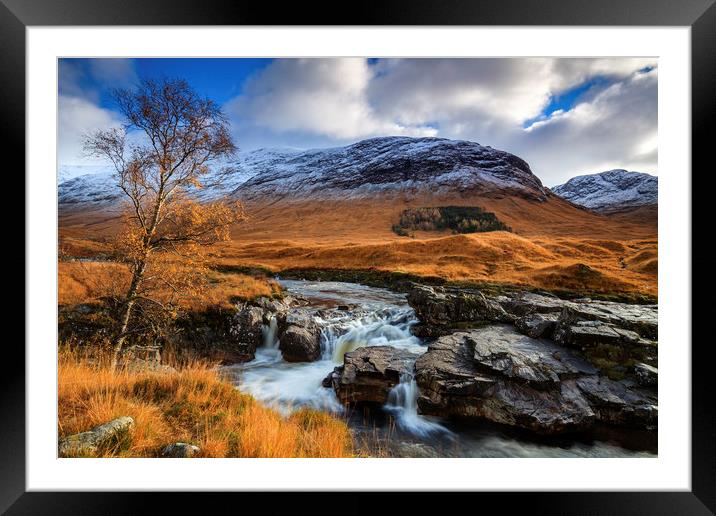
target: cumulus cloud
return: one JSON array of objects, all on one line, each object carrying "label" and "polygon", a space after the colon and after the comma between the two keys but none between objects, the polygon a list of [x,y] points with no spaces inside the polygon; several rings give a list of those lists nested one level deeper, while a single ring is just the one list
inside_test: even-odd
[{"label": "cumulus cloud", "polygon": [[84,135],[94,130],[111,128],[120,126],[120,121],[116,113],[99,107],[92,102],[79,97],[60,95],[58,105],[59,122],[58,127],[58,162],[63,165],[84,164],[93,162],[83,154],[83,141]]},{"label": "cumulus cloud", "polygon": [[58,68],[58,85],[59,89],[58,106],[58,160],[61,165],[91,164],[98,161],[86,156],[83,151],[83,140],[85,135],[94,130],[102,130],[120,126],[120,119],[117,113],[100,105],[100,89],[106,88],[131,86],[137,78],[132,61],[127,59],[95,59],[89,60],[61,59]]},{"label": "cumulus cloud", "polygon": [[[322,59],[278,60],[248,81],[242,94],[226,105],[235,122],[239,138],[253,142],[257,131],[262,134],[263,145],[275,143],[298,145],[303,141],[338,144],[376,135],[436,136],[471,140],[515,153],[526,159],[545,184],[554,185],[578,174],[619,167],[656,172],[656,59],[650,58],[383,59],[371,66],[366,59]],[[599,85],[585,91],[567,110],[544,113],[549,100],[596,78],[600,79]]]},{"label": "cumulus cloud", "polygon": [[339,59],[296,59],[278,60],[247,82],[243,95],[227,103],[227,110],[246,124],[280,133],[304,132],[341,141],[388,134],[419,136],[434,136],[437,130],[429,126],[405,124],[376,112],[368,101],[367,92],[370,83],[374,76],[374,72],[365,59],[355,58]]}]

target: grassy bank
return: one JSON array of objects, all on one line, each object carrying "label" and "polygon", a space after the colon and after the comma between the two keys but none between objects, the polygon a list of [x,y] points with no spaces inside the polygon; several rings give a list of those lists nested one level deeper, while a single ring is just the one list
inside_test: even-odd
[{"label": "grassy bank", "polygon": [[129,438],[99,452],[96,456],[109,457],[159,457],[163,448],[170,443],[183,442],[194,444],[201,448],[200,457],[350,457],[354,453],[350,431],[345,423],[327,414],[307,409],[300,410],[287,417],[261,405],[250,396],[242,393],[206,364],[194,363],[173,372],[112,371],[101,363],[81,359],[74,353],[65,351],[60,354],[58,382],[58,428],[60,437],[82,432],[121,416],[130,416],[136,421]]}]

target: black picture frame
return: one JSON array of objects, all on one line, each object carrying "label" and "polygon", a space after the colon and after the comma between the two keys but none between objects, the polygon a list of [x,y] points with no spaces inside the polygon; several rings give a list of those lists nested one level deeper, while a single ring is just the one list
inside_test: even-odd
[{"label": "black picture frame", "polygon": [[[464,25],[691,26],[692,75],[692,169],[706,175],[716,110],[716,7],[713,0],[509,0],[467,1],[384,0],[379,3],[357,2],[350,6],[292,3],[275,4],[237,0],[0,0],[0,99],[2,156],[17,156],[15,171],[24,170],[24,154],[16,152],[25,146],[25,30],[28,26],[95,25]],[[708,320],[706,303],[700,304],[692,297],[692,488],[690,492],[551,493],[469,494],[479,500],[465,501],[462,494],[450,506],[491,502],[539,514],[713,514],[716,510],[716,420],[710,378],[713,374],[713,337],[696,332]],[[235,496],[241,496],[244,508],[266,502],[266,494],[222,494],[210,497],[203,494],[75,493],[49,493],[25,492],[25,357],[15,340],[5,345],[4,360],[8,365],[0,376],[2,418],[0,444],[0,510],[12,514],[32,514],[137,513],[152,509],[147,499],[160,502],[165,513],[185,506],[190,497],[201,497],[203,513],[219,512]],[[708,188],[692,188],[693,236],[701,234],[695,226],[709,220]],[[353,512],[360,506],[371,507],[369,495],[354,493],[342,498],[340,504]],[[692,267],[706,271],[705,252],[700,259],[694,255],[695,247],[708,245],[692,238]],[[304,494],[292,493],[290,502],[294,508],[304,504]],[[698,278],[700,289],[707,290],[713,274]],[[425,494],[410,494],[413,504],[423,504]],[[25,190],[21,174],[16,174],[18,192]],[[671,343],[688,349],[689,342]],[[19,250],[14,260],[19,270]],[[410,509],[400,501],[402,511]]]}]

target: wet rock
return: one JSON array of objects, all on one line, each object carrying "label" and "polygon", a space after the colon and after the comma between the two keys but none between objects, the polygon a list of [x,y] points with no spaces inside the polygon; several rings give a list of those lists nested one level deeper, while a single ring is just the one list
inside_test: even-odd
[{"label": "wet rock", "polygon": [[606,324],[613,328],[617,328],[631,331],[633,335],[650,340],[658,340],[658,308],[654,305],[637,305],[600,301],[585,301],[565,305],[560,315],[560,325],[568,325],[583,321],[598,321]]},{"label": "wet rock", "polygon": [[513,380],[541,387],[548,387],[565,379],[572,378],[585,374],[594,374],[598,371],[587,362],[565,349],[545,340],[535,339],[522,335],[509,326],[492,326],[466,334],[465,338],[472,347],[474,361],[480,369]]},{"label": "wet rock", "polygon": [[515,320],[515,326],[519,331],[528,336],[534,338],[538,338],[542,337],[551,338],[556,327],[559,314],[553,312],[551,313],[530,313],[522,316]]},{"label": "wet rock", "polygon": [[507,322],[513,319],[502,307],[498,302],[487,297],[478,290],[453,289],[441,287],[431,287],[420,285],[415,285],[408,295],[408,302],[422,323],[429,326],[446,327],[452,327],[458,323],[485,321],[498,321]]},{"label": "wet rock", "polygon": [[578,379],[577,384],[601,422],[613,425],[650,429],[656,429],[658,417],[658,407],[655,393],[640,389],[625,382],[617,382],[604,377],[593,375]]},{"label": "wet rock", "polygon": [[234,315],[232,330],[237,342],[249,346],[250,351],[255,353],[255,348],[262,343],[263,311],[260,307],[245,307]]},{"label": "wet rock", "polygon": [[643,363],[635,364],[634,369],[635,374],[637,383],[644,386],[656,386],[658,382],[658,370],[654,367]]},{"label": "wet rock", "polygon": [[320,333],[318,329],[314,324],[302,326],[292,325],[287,326],[280,336],[279,341],[279,348],[282,353],[283,359],[289,362],[308,362],[317,360],[321,356]]},{"label": "wet rock", "polygon": [[506,312],[516,317],[521,317],[529,314],[533,314],[537,313],[541,314],[560,313],[565,306],[569,306],[573,304],[572,302],[558,298],[552,295],[534,293],[532,292],[518,292],[499,296],[495,298]]},{"label": "wet rock", "polygon": [[418,406],[421,413],[433,415],[487,420],[530,430],[540,434],[554,434],[587,429],[597,421],[613,424],[649,428],[654,425],[656,410],[651,398],[626,382],[616,382],[599,376],[597,369],[575,352],[543,339],[534,339],[519,333],[509,325],[497,325],[439,337],[415,363],[415,377],[420,390]]},{"label": "wet rock", "polygon": [[74,457],[91,456],[101,451],[103,447],[109,447],[115,444],[120,444],[128,435],[129,430],[134,426],[134,419],[125,415],[85,432],[68,436],[59,440],[58,447],[58,453],[60,457]]},{"label": "wet rock", "polygon": [[371,403],[384,404],[387,400],[389,391],[399,383],[402,375],[412,375],[413,363],[417,355],[406,350],[398,349],[388,346],[372,346],[360,348],[344,354],[344,366],[337,367],[324,381],[324,386],[332,386],[342,403]]},{"label": "wet rock", "polygon": [[201,449],[197,446],[186,443],[181,442],[177,442],[169,445],[164,448],[162,452],[162,457],[173,458],[189,458],[195,456],[200,453]]}]

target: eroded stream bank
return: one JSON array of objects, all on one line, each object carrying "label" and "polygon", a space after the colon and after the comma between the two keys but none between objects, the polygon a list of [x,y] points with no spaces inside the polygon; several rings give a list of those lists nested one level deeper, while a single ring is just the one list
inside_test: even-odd
[{"label": "eroded stream bank", "polygon": [[[345,415],[360,447],[369,452],[389,456],[446,457],[642,457],[656,454],[656,397],[648,388],[627,377],[610,380],[593,365],[592,360],[619,376],[618,361],[631,373],[636,359],[655,360],[656,340],[641,336],[638,330],[652,331],[649,307],[629,312],[629,305],[566,302],[553,298],[488,299],[466,293],[419,288],[409,296],[374,287],[341,282],[281,281],[292,299],[282,302],[266,302],[244,309],[241,329],[259,342],[252,360],[227,367],[241,389],[266,404],[287,412],[303,405]],[[588,340],[608,343],[607,357],[587,360],[574,344],[585,344]],[[608,351],[629,347],[620,357]],[[624,322],[636,322],[633,329],[622,328]],[[548,333],[561,343],[543,338]]]}]

